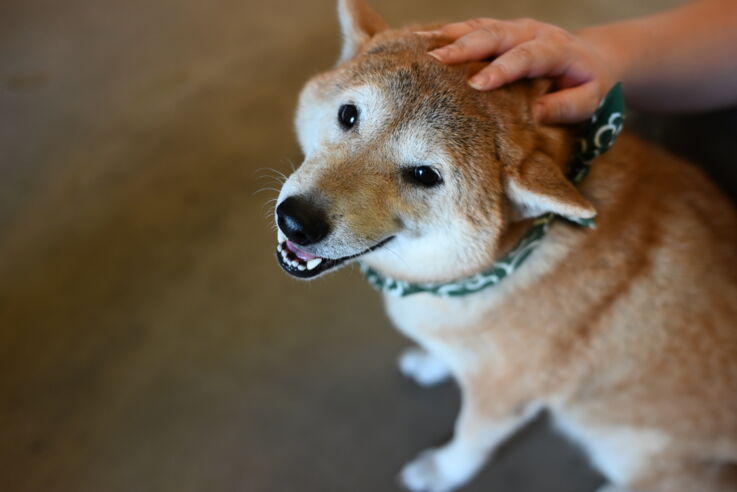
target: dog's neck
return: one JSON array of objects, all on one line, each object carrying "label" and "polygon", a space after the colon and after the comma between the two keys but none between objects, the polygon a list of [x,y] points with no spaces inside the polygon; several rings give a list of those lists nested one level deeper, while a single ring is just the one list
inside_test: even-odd
[{"label": "dog's neck", "polygon": [[502,233],[499,240],[495,261],[498,261],[506,255],[510,253],[513,248],[518,244],[520,240],[532,225],[535,219],[522,219],[524,220],[510,221]]}]

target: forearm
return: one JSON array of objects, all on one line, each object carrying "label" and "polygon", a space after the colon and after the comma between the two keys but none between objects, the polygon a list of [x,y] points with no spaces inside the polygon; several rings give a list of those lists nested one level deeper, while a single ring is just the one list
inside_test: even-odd
[{"label": "forearm", "polygon": [[591,43],[611,67],[623,84],[628,101],[633,106],[640,109],[674,111],[703,110],[737,104],[737,0],[699,0],[666,12],[643,18],[588,28],[578,33],[582,38]]}]

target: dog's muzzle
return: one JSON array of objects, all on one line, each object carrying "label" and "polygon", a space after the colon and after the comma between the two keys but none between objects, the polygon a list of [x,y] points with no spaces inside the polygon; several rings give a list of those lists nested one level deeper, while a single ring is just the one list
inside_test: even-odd
[{"label": "dog's muzzle", "polygon": [[332,228],[323,209],[307,198],[299,196],[293,196],[287,198],[278,205],[276,211],[278,230],[277,259],[281,267],[288,273],[299,278],[311,278],[339,266],[348,261],[375,250],[388,242],[393,236],[388,237],[369,248],[358,253],[338,258],[326,258],[317,256],[307,251],[306,248],[323,240],[328,236]]}]

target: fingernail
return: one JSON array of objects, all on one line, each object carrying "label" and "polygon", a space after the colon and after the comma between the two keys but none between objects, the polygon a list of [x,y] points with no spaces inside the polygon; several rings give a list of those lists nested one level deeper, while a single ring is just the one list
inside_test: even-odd
[{"label": "fingernail", "polygon": [[488,84],[488,76],[480,74],[469,79],[469,85],[475,89],[479,90],[483,90]]},{"label": "fingernail", "polygon": [[538,102],[533,105],[532,115],[533,113],[533,118],[537,123],[542,122],[545,117],[545,108],[543,104]]},{"label": "fingernail", "polygon": [[438,49],[428,52],[428,54],[439,61],[443,61],[442,59],[444,55],[445,51],[441,48],[442,49]]},{"label": "fingernail", "polygon": [[430,31],[414,31],[414,35],[415,34],[422,36],[432,36],[439,35],[440,33],[440,31],[434,30]]}]

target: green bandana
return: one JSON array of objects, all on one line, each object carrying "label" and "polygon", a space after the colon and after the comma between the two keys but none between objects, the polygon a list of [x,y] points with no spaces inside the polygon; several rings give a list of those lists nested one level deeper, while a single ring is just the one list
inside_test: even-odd
[{"label": "green bandana", "polygon": [[[428,293],[440,296],[462,296],[473,293],[498,283],[517,269],[529,256],[543,238],[548,228],[557,216],[551,212],[537,218],[529,229],[510,252],[496,262],[487,270],[455,282],[438,284],[424,283],[411,283],[384,277],[363,263],[360,264],[361,271],[373,287],[382,292],[400,297],[421,293]],[[608,93],[592,117],[582,128],[580,134],[579,147],[573,158],[567,175],[574,183],[578,183],[587,175],[592,161],[611,147],[622,129],[624,117],[624,101],[621,86],[618,82]],[[567,220],[586,227],[593,227],[594,219],[581,220],[563,217]]]}]

